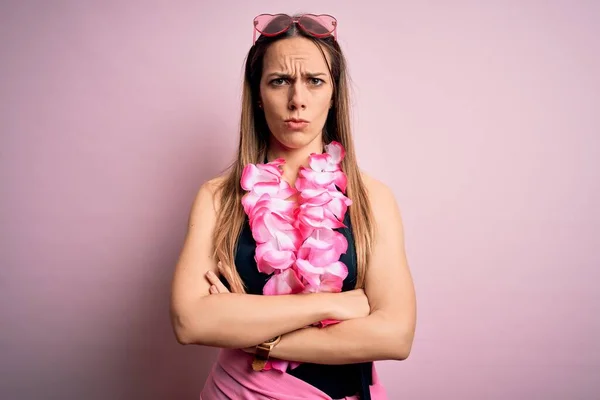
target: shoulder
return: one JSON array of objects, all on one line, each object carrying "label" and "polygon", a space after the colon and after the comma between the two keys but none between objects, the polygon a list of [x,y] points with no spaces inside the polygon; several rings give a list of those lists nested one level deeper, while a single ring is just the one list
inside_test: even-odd
[{"label": "shoulder", "polygon": [[399,206],[393,190],[386,184],[361,170],[361,177],[365,186],[372,211],[374,219],[377,225],[387,224],[393,222],[399,222],[401,221]]},{"label": "shoulder", "polygon": [[226,180],[226,175],[220,175],[203,182],[198,191],[198,195],[203,194],[201,195],[209,196],[213,198],[217,197],[222,187]]},{"label": "shoulder", "polygon": [[216,216],[219,208],[219,194],[224,183],[227,177],[223,176],[217,176],[202,183],[197,192],[191,208],[190,224],[193,224],[195,217],[202,216],[205,218],[209,215]]},{"label": "shoulder", "polygon": [[364,184],[370,201],[373,207],[377,205],[382,206],[392,204],[390,203],[396,204],[396,199],[394,194],[391,188],[386,184],[380,180],[375,178],[363,171],[361,171],[361,177]]}]

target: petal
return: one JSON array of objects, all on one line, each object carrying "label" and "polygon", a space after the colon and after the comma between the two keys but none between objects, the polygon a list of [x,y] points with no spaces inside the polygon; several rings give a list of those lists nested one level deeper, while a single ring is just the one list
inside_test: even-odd
[{"label": "petal", "polygon": [[283,372],[287,372],[288,367],[290,364],[290,362],[285,360],[274,359],[270,359],[265,366],[264,370],[274,369]]},{"label": "petal", "polygon": [[300,224],[298,227],[298,229],[301,235],[302,239],[304,239],[310,236],[314,230],[315,229],[310,226],[305,224]]},{"label": "petal", "polygon": [[265,183],[274,182],[279,183],[281,175],[281,172],[275,171],[270,171],[263,166],[265,165],[259,165],[249,164],[244,167],[242,172],[242,176],[240,182],[243,189],[248,191],[253,190],[257,183]]},{"label": "petal", "polygon": [[257,245],[255,253],[255,258],[259,272],[270,274],[274,272],[274,270],[281,270],[289,268],[294,262],[296,257],[294,250],[282,250],[277,248],[276,241],[274,240],[269,242]]},{"label": "petal", "polygon": [[257,216],[250,221],[251,230],[254,240],[258,243],[263,243],[267,242],[273,238],[269,230],[264,222],[264,214],[262,214]]},{"label": "petal", "polygon": [[290,369],[294,369],[298,367],[302,363],[290,361],[289,363],[289,367]]},{"label": "petal", "polygon": [[317,250],[328,250],[333,248],[333,243],[330,243],[325,240],[317,239],[315,236],[320,234],[322,231],[324,235],[326,231],[327,232],[333,232],[325,229],[316,229],[311,235],[311,237],[307,238],[305,242],[303,243],[302,248],[307,248]]},{"label": "petal", "polygon": [[296,266],[300,274],[305,280],[309,286],[314,287],[319,287],[321,280],[321,275],[324,269],[315,267],[306,260],[302,259],[296,259]]},{"label": "petal", "polygon": [[289,268],[273,275],[267,282],[263,288],[263,294],[268,295],[274,295],[293,294],[300,293],[304,290],[304,286],[296,272],[291,268]]},{"label": "petal", "polygon": [[347,206],[345,204],[342,199],[336,198],[338,199],[332,199],[326,206],[329,212],[331,212],[336,218],[337,219],[341,221],[342,220],[347,210]]},{"label": "petal", "polygon": [[318,288],[318,292],[325,293],[340,293],[343,286],[343,280],[322,280]]},{"label": "petal", "polygon": [[283,217],[277,214],[270,212],[266,212],[264,215],[263,222],[271,237],[275,237],[276,233],[281,231],[285,231],[292,230],[294,226]]},{"label": "petal", "polygon": [[278,167],[280,167],[284,165],[285,163],[285,159],[283,158],[278,158],[264,165],[272,165]]},{"label": "petal", "polygon": [[270,175],[279,178],[283,177],[282,176],[282,169],[279,167],[285,163],[268,163],[266,164],[259,164],[258,167],[266,176]]},{"label": "petal", "polygon": [[309,181],[312,187],[325,187],[335,182],[335,176],[333,172],[323,172],[311,171],[309,170],[304,173],[305,178]]},{"label": "petal", "polygon": [[286,199],[297,193],[296,189],[291,187],[287,182],[282,180],[280,183],[280,186],[279,191],[276,196],[277,198]]},{"label": "petal", "polygon": [[250,214],[252,209],[254,208],[256,203],[259,199],[260,195],[250,191],[245,194],[242,198],[242,204],[245,212],[248,216]]},{"label": "petal", "polygon": [[332,199],[332,195],[325,189],[317,190],[313,189],[309,189],[302,192],[301,195],[301,199],[303,204],[307,204],[311,206],[322,206],[328,203]]},{"label": "petal", "polygon": [[[306,259],[315,267],[324,268],[334,263],[338,262],[342,254],[346,253],[348,247],[348,243],[344,235],[338,232],[327,229],[319,229],[314,231],[310,237],[302,245],[301,250],[304,250],[302,258]],[[304,255],[308,252],[308,256]]]},{"label": "petal", "polygon": [[242,172],[241,185],[244,190],[250,191],[253,187],[258,178],[258,176],[260,173],[259,169],[253,164],[249,164],[244,167]]},{"label": "petal", "polygon": [[262,195],[263,194],[268,194],[272,196],[276,195],[278,193],[280,186],[280,182],[276,180],[275,181],[265,182],[256,182],[252,190],[258,194]]},{"label": "petal", "polygon": [[339,323],[340,321],[332,319],[321,320],[317,325],[318,327],[322,328]]},{"label": "petal", "polygon": [[345,193],[346,192],[347,184],[347,176],[341,171],[337,171],[332,173],[333,175],[333,180],[336,186],[340,188],[341,191]]},{"label": "petal", "polygon": [[348,198],[342,193],[338,191],[330,192],[330,193],[333,198],[326,206],[328,210],[334,214],[338,220],[342,221],[346,212],[348,207],[352,204],[352,201]]},{"label": "petal", "polygon": [[333,213],[322,207],[306,207],[301,209],[297,217],[297,221],[295,225],[298,229],[305,229],[307,226],[313,228],[324,228],[335,229],[344,227],[345,225],[337,219]]},{"label": "petal", "polygon": [[331,162],[335,164],[340,164],[343,159],[344,159],[345,155],[345,151],[344,147],[340,143],[336,141],[332,141],[327,145],[325,146],[325,150],[330,156],[331,154]]},{"label": "petal", "polygon": [[339,280],[343,281],[348,275],[348,269],[346,265],[341,261],[337,261],[324,268],[326,272],[323,280],[330,280],[334,281]]},{"label": "petal", "polygon": [[264,195],[259,198],[254,205],[254,210],[250,213],[251,219],[257,211],[261,208],[268,209],[272,213],[277,214],[285,220],[292,222],[293,218],[294,209],[296,208],[296,204],[294,202],[278,198],[274,198],[268,195]]},{"label": "petal", "polygon": [[326,153],[322,153],[324,154],[313,154],[310,156],[309,163],[310,168],[314,170],[315,171],[326,171],[330,163],[331,156]]},{"label": "petal", "polygon": [[[271,250],[265,253],[261,259],[257,260],[257,265],[260,260],[262,271],[260,267],[261,272],[272,273],[274,269],[277,270],[284,270],[288,268],[294,264],[295,258],[294,252],[290,251]],[[265,271],[269,270],[269,272]]]}]

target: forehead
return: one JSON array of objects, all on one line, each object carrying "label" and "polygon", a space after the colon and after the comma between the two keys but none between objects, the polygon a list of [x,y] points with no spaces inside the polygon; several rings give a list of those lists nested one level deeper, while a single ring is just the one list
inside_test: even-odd
[{"label": "forehead", "polygon": [[322,53],[317,44],[306,38],[302,37],[292,37],[277,41],[271,44],[267,50],[264,57],[264,71],[271,70],[285,70],[291,68],[296,68],[298,63],[311,72],[328,72],[327,64],[323,56],[324,53],[330,63],[330,59],[327,48],[323,48],[323,53]]}]

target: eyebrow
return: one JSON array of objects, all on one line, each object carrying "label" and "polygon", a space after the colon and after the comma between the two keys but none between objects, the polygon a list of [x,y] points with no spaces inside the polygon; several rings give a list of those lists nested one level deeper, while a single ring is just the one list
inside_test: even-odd
[{"label": "eyebrow", "polygon": [[[279,78],[290,79],[293,77],[289,74],[288,74],[280,72],[272,72],[267,75],[267,78],[277,77]],[[318,72],[314,73],[304,73],[303,76],[312,78],[313,77],[326,76],[324,77],[328,76],[328,74],[321,72]]]}]

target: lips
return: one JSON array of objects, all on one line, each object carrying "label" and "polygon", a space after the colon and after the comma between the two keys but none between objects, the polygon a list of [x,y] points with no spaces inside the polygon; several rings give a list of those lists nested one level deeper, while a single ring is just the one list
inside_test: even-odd
[{"label": "lips", "polygon": [[289,119],[285,120],[285,126],[290,130],[294,131],[298,131],[302,130],[308,126],[309,122],[305,120],[301,119],[291,118],[293,119]]}]

